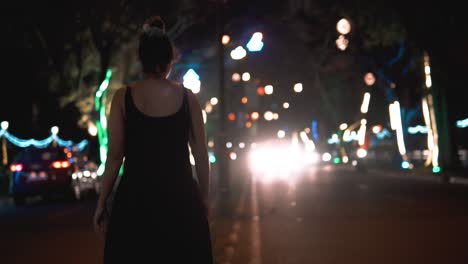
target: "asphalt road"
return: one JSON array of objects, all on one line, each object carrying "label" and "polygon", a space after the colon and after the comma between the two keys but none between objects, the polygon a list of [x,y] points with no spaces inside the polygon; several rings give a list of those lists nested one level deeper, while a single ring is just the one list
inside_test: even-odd
[{"label": "asphalt road", "polygon": [[[309,170],[305,174],[281,180],[270,179],[266,181],[244,175],[229,203],[231,214],[226,215],[214,214],[212,221],[212,233],[216,259],[218,264],[235,263],[249,264],[304,263],[373,263],[468,263],[468,185],[442,184],[436,181],[418,179],[414,177],[408,179],[377,173],[358,174],[348,169],[338,169],[330,167]],[[1,199],[0,204],[0,263],[68,263],[100,263],[102,247],[93,232],[91,224],[95,201],[91,199],[80,203],[53,203],[37,201],[21,208],[15,208],[8,199]]]}]

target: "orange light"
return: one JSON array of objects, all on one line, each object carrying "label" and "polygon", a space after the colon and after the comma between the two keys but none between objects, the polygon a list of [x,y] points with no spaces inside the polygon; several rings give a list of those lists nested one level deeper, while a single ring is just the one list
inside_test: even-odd
[{"label": "orange light", "polygon": [[72,153],[68,152],[67,155],[68,158],[71,158],[72,157]]},{"label": "orange light", "polygon": [[253,112],[251,115],[251,119],[255,121],[258,120],[259,116],[259,113],[257,112]]},{"label": "orange light", "polygon": [[253,125],[252,124],[250,121],[247,121],[245,124],[246,127],[249,128]]},{"label": "orange light", "polygon": [[246,97],[242,97],[241,101],[243,104],[247,104],[248,100],[248,98]]},{"label": "orange light", "polygon": [[265,91],[264,87],[258,87],[257,90],[257,94],[261,96],[264,96],[265,95]]},{"label": "orange light", "polygon": [[21,164],[13,164],[10,166],[10,170],[13,172],[16,172],[24,170],[23,169],[23,165]]},{"label": "orange light", "polygon": [[236,160],[237,158],[237,154],[234,152],[230,152],[230,154],[229,155],[231,160]]},{"label": "orange light", "polygon": [[241,77],[239,73],[234,73],[232,76],[232,81],[237,82],[239,82],[241,79]]},{"label": "orange light", "polygon": [[71,164],[67,161],[62,161],[61,163],[61,167],[64,168],[68,168],[70,165]]},{"label": "orange light", "polygon": [[61,162],[60,161],[56,161],[52,163],[53,168],[57,169],[61,168]]},{"label": "orange light", "polygon": [[221,40],[223,45],[227,45],[230,41],[230,36],[228,35],[224,35],[222,36],[222,40]]},{"label": "orange light", "polygon": [[233,113],[229,113],[228,118],[230,121],[235,121],[236,117],[237,116]]},{"label": "orange light", "polygon": [[380,133],[383,129],[384,128],[380,125],[377,125],[373,127],[372,130],[374,134],[376,134]]}]

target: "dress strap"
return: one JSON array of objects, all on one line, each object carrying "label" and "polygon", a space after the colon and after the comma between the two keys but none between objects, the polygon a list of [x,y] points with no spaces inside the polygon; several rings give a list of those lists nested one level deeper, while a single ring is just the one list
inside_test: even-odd
[{"label": "dress strap", "polygon": [[189,102],[188,101],[188,89],[184,87],[183,88],[183,103],[184,111],[186,115],[189,132],[190,135],[193,136],[193,128],[192,119]]},{"label": "dress strap", "polygon": [[131,88],[128,86],[126,86],[125,91],[125,117],[127,117],[129,112],[131,111],[132,103]]}]

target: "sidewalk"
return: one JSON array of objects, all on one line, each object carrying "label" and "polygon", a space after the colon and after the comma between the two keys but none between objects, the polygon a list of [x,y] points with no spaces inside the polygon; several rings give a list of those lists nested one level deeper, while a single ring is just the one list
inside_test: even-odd
[{"label": "sidewalk", "polygon": [[398,177],[403,179],[415,179],[428,181],[435,182],[455,184],[459,184],[468,185],[468,170],[450,171],[443,171],[436,174],[426,168],[419,168],[411,170],[396,169],[369,167],[367,172],[375,173],[384,176]]}]

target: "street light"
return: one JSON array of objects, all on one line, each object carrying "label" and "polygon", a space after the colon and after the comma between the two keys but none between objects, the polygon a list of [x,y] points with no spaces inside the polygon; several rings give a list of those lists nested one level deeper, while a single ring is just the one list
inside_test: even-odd
[{"label": "street light", "polygon": [[291,106],[290,105],[288,102],[284,102],[283,104],[283,108],[286,109],[287,109]]},{"label": "street light", "polygon": [[343,51],[346,50],[347,47],[349,42],[345,37],[344,35],[340,35],[336,41],[336,44],[338,48],[339,49]]},{"label": "street light", "polygon": [[232,59],[236,60],[240,60],[244,58],[247,54],[246,50],[241,46],[239,46],[232,50],[230,54]]},{"label": "street light", "polygon": [[259,116],[259,113],[257,112],[252,112],[251,117],[252,120],[254,121],[258,120]]},{"label": "street light", "polygon": [[348,20],[344,18],[341,18],[337,23],[336,28],[339,33],[344,35],[348,34],[351,30],[351,26]]},{"label": "street light", "polygon": [[9,126],[9,122],[7,121],[2,121],[0,125],[2,130],[7,130]]},{"label": "street light", "polygon": [[59,130],[58,126],[54,126],[51,128],[51,132],[53,135],[57,135],[59,131]]},{"label": "street light", "polygon": [[241,79],[241,77],[239,73],[234,73],[232,76],[232,81],[237,82],[239,82]]},{"label": "street light", "polygon": [[214,141],[213,140],[209,140],[208,143],[208,147],[213,148],[214,146]]},{"label": "street light", "polygon": [[303,91],[303,87],[302,83],[297,83],[293,86],[295,87],[293,88],[296,93],[301,93]]},{"label": "street light", "polygon": [[265,94],[270,95],[273,93],[273,86],[271,85],[266,85],[264,88]]},{"label": "street light", "polygon": [[264,119],[268,121],[269,121],[273,120],[273,116],[274,116],[273,112],[269,111],[268,111],[264,113]]},{"label": "street light", "polygon": [[223,34],[222,39],[221,41],[223,45],[225,45],[229,44],[230,40],[230,36],[228,35],[224,35]]},{"label": "street light", "polygon": [[285,131],[283,130],[278,130],[277,135],[278,138],[284,138],[285,136]]},{"label": "street light", "polygon": [[219,100],[215,97],[212,97],[210,100],[210,102],[213,106],[218,104]]},{"label": "street light", "polygon": [[374,75],[372,74],[374,73],[369,72],[367,73],[366,73],[364,77],[364,83],[365,81],[366,85],[371,86],[375,83],[376,80]]},{"label": "street light", "polygon": [[206,113],[211,113],[213,111],[213,107],[211,103],[209,102],[207,102],[205,106],[205,109]]},{"label": "street light", "polygon": [[246,72],[242,74],[242,80],[246,82],[250,80],[251,77],[249,72]]}]

